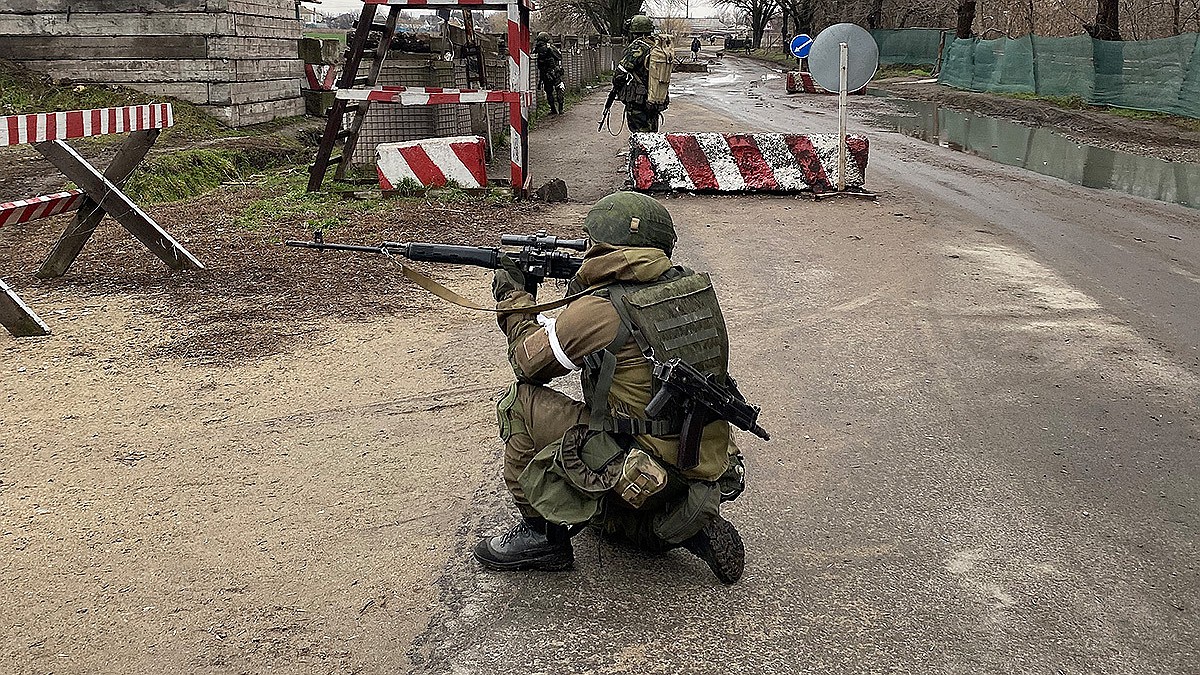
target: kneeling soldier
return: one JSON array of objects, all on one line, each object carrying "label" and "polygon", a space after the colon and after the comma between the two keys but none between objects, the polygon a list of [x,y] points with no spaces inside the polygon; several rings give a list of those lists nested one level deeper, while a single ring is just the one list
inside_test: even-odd
[{"label": "kneeling soldier", "polygon": [[[481,540],[473,554],[486,567],[503,570],[568,568],[574,563],[570,534],[587,524],[605,536],[653,552],[683,547],[703,559],[722,583],[734,583],[743,573],[745,548],[735,527],[719,515],[720,503],[737,497],[744,488],[744,466],[727,421],[698,413],[699,406],[686,404],[686,394],[656,397],[650,416],[646,408],[665,385],[656,375],[655,365],[683,361],[716,385],[737,388],[728,374],[728,339],[721,311],[708,276],[674,265],[669,257],[677,238],[669,212],[652,197],[621,191],[598,201],[583,221],[591,245],[569,291],[574,297],[556,319],[522,310],[535,304],[515,266],[497,270],[493,287],[517,380],[498,404],[500,435],[505,444],[504,478],[523,519],[508,532]],[[581,371],[585,401],[576,401],[544,385],[575,369]]]}]

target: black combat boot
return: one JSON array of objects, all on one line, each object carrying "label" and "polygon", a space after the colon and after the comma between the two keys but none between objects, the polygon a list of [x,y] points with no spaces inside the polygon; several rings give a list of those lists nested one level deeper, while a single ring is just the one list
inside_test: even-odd
[{"label": "black combat boot", "polygon": [[569,569],[573,563],[573,550],[566,527],[550,524],[540,518],[525,518],[503,534],[486,538],[477,543],[473,551],[474,557],[485,567],[497,570],[523,570],[530,569],[552,571]]},{"label": "black combat boot", "polygon": [[683,542],[682,546],[705,561],[716,576],[722,583],[731,584],[739,580],[743,573],[745,552],[743,542],[733,524],[718,516],[699,532]]}]

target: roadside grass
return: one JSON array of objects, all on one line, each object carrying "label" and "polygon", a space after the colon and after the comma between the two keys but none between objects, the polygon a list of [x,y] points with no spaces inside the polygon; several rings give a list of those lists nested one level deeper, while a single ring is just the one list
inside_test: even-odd
[{"label": "roadside grass", "polygon": [[347,31],[319,30],[306,30],[302,32],[303,37],[323,40],[330,39],[336,39],[345,44],[347,35]]},{"label": "roadside grass", "polygon": [[905,64],[886,64],[879,67],[872,79],[875,80],[900,77],[928,77],[932,74],[928,66]]},{"label": "roadside grass", "polygon": [[379,199],[347,199],[343,193],[351,193],[362,188],[351,183],[332,181],[326,184],[325,190],[318,192],[307,192],[308,173],[306,169],[297,167],[290,170],[281,171],[258,177],[254,182],[255,186],[266,192],[266,196],[255,200],[233,218],[233,225],[248,230],[260,230],[282,221],[291,222],[303,222],[307,230],[336,230],[344,220],[358,217],[383,207],[387,200]]},{"label": "roadside grass", "polygon": [[798,60],[780,48],[775,49],[755,49],[743,54],[739,54],[755,60],[773,63],[784,67],[789,70],[794,70],[798,68]]},{"label": "roadside grass", "polygon": [[1065,96],[1047,96],[1028,93],[1008,93],[999,95],[1020,100],[1034,101],[1048,103],[1061,108],[1073,110],[1084,110],[1100,112],[1132,120],[1143,120],[1163,122],[1182,129],[1192,131],[1200,131],[1200,119],[1173,115],[1156,111],[1149,111],[1090,104],[1077,95]]},{"label": "roadside grass", "polygon": [[345,223],[361,221],[364,216],[394,210],[426,208],[431,202],[442,204],[481,204],[492,206],[512,203],[511,194],[507,189],[469,190],[451,180],[444,187],[426,187],[410,179],[403,181],[384,197],[375,189],[367,189],[352,176],[349,181],[328,181],[321,192],[307,192],[308,171],[305,166],[252,177],[251,184],[266,194],[254,200],[233,217],[231,222],[237,227],[247,230],[265,230],[282,224],[300,225],[309,230],[335,231]]}]

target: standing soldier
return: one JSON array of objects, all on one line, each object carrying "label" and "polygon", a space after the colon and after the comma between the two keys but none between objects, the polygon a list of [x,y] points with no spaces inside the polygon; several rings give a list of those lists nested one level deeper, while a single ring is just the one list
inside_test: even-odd
[{"label": "standing soldier", "polygon": [[539,32],[536,38],[534,51],[536,58],[540,83],[545,91],[551,114],[562,114],[563,110],[565,87],[563,80],[562,58],[559,50],[551,42],[551,36],[546,32]]},{"label": "standing soldier", "polygon": [[[714,383],[745,404],[728,374],[728,337],[709,277],[675,265],[669,257],[677,238],[670,213],[652,197],[632,192],[617,192],[598,201],[585,217],[584,228],[591,244],[568,290],[572,299],[555,319],[529,310],[535,299],[525,290],[523,273],[514,265],[496,270],[493,289],[517,380],[497,405],[501,439],[505,442],[503,476],[523,519],[505,533],[479,541],[473,555],[486,568],[502,570],[563,570],[574,564],[570,534],[587,523],[604,537],[659,553],[681,546],[704,560],[721,583],[735,583],[743,572],[744,548],[736,528],[718,514],[721,503],[736,498],[744,488],[743,462],[727,421],[721,416],[693,419],[682,399],[657,408],[652,402],[665,387],[655,363],[679,359],[693,364],[703,381]],[[581,371],[585,401],[574,400],[545,385],[570,371]]]},{"label": "standing soldier", "polygon": [[650,84],[651,51],[655,47],[649,36],[654,32],[653,21],[646,15],[636,15],[630,20],[629,29],[634,38],[626,49],[614,75],[614,86],[620,88],[619,96],[625,107],[627,126],[631,132],[658,132],[660,112],[669,106],[669,97],[658,104],[649,102]]}]

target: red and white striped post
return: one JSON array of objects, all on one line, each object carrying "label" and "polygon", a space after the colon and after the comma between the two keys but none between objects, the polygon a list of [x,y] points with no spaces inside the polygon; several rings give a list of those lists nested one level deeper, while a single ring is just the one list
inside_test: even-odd
[{"label": "red and white striped post", "polygon": [[519,2],[511,2],[507,5],[508,15],[508,31],[507,42],[509,58],[510,90],[520,93],[518,98],[510,103],[511,184],[514,195],[523,195],[527,192],[528,158],[528,119],[531,95],[530,86],[530,44],[529,7]]}]

